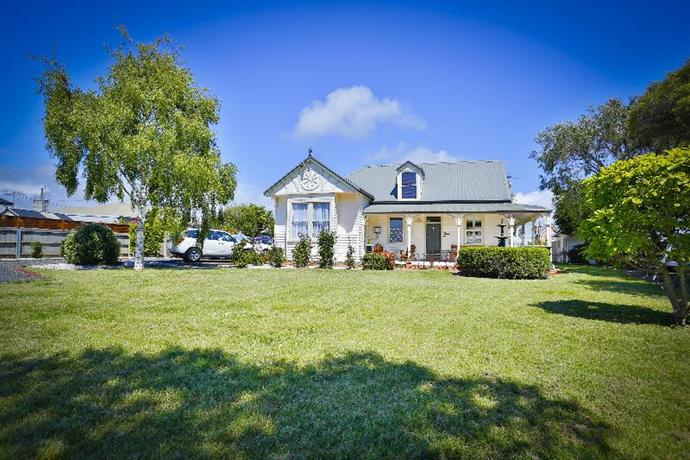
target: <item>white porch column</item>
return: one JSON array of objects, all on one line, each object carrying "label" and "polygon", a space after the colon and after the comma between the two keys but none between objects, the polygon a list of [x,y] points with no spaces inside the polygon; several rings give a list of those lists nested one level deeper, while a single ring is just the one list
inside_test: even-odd
[{"label": "white porch column", "polygon": [[552,241],[552,231],[551,216],[552,215],[548,214],[545,217],[545,227],[546,225],[545,234],[545,245],[549,247],[551,247]]},{"label": "white porch column", "polygon": [[509,245],[510,247],[514,247],[514,237],[515,223],[515,219],[513,216],[509,216],[508,220],[509,226]]},{"label": "white porch column", "polygon": [[523,223],[521,227],[521,244],[522,246],[526,246],[526,233],[525,224]]},{"label": "white porch column", "polygon": [[362,218],[362,223],[361,227],[362,237],[358,245],[359,249],[358,248],[359,255],[360,260],[366,252],[367,240],[367,224],[368,216],[363,214],[360,209],[361,220]]},{"label": "white porch column", "polygon": [[410,216],[406,215],[405,218],[406,223],[407,227],[407,254],[409,258],[411,256],[412,234],[412,225],[414,220],[414,216]]},{"label": "white porch column", "polygon": [[462,234],[462,230],[464,221],[464,216],[463,214],[459,214],[454,217],[457,229],[457,248],[459,252],[461,246],[463,242]]},{"label": "white porch column", "polygon": [[534,246],[536,245],[536,239],[537,231],[536,224],[537,218],[533,218],[531,222],[532,226],[531,230],[532,236],[532,241],[531,245]]}]

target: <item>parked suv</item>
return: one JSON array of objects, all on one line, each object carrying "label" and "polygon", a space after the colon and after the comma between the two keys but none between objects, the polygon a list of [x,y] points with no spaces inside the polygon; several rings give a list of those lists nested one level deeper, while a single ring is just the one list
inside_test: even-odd
[{"label": "parked suv", "polygon": [[197,243],[197,238],[199,233],[198,229],[189,228],[184,232],[181,239],[169,249],[173,255],[182,257],[187,261],[192,262],[196,262],[200,260],[202,256],[207,257],[229,258],[232,252],[232,249],[236,242],[235,238],[227,232],[220,230],[210,229],[202,248]]}]

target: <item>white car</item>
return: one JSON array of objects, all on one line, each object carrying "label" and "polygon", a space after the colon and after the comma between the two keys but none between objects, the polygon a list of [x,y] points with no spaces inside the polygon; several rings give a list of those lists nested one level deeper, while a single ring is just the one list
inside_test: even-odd
[{"label": "white car", "polygon": [[[197,243],[198,229],[189,228],[183,233],[181,239],[169,249],[173,255],[183,257],[186,261],[193,262],[197,262],[203,257],[229,258],[236,241],[234,237],[226,231],[211,229],[205,239],[202,248]],[[251,245],[247,245],[246,248],[251,248]]]}]

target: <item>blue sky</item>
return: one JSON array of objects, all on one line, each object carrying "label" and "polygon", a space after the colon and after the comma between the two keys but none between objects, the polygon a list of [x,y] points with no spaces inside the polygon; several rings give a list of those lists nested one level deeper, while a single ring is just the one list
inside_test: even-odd
[{"label": "blue sky", "polygon": [[26,56],[56,52],[79,86],[92,86],[94,78],[105,71],[108,60],[103,46],[118,44],[117,24],[124,24],[136,40],[147,41],[166,32],[184,48],[182,55],[198,82],[221,100],[221,122],[215,127],[223,158],[239,166],[237,202],[267,201],[260,193],[302,158],[310,145],[320,159],[344,175],[365,164],[412,160],[503,159],[520,199],[543,203],[544,194],[537,193],[539,170],[529,157],[536,132],[556,122],[571,119],[611,97],[627,98],[643,91],[650,82],[681,66],[690,56],[690,4],[686,2],[477,2],[287,3],[257,2],[117,2],[101,5],[92,2],[36,5],[19,2],[5,3],[0,23],[2,118],[0,125],[0,192],[17,190],[32,196],[45,184],[54,207],[84,204],[79,194],[68,199],[53,178],[54,165],[45,149],[41,126],[42,104],[32,79],[41,69]]}]

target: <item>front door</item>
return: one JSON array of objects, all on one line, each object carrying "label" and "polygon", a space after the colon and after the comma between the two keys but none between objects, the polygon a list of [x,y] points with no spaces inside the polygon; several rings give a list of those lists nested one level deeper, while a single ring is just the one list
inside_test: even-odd
[{"label": "front door", "polygon": [[441,226],[440,217],[428,217],[426,224],[426,255],[440,255],[441,251]]}]

